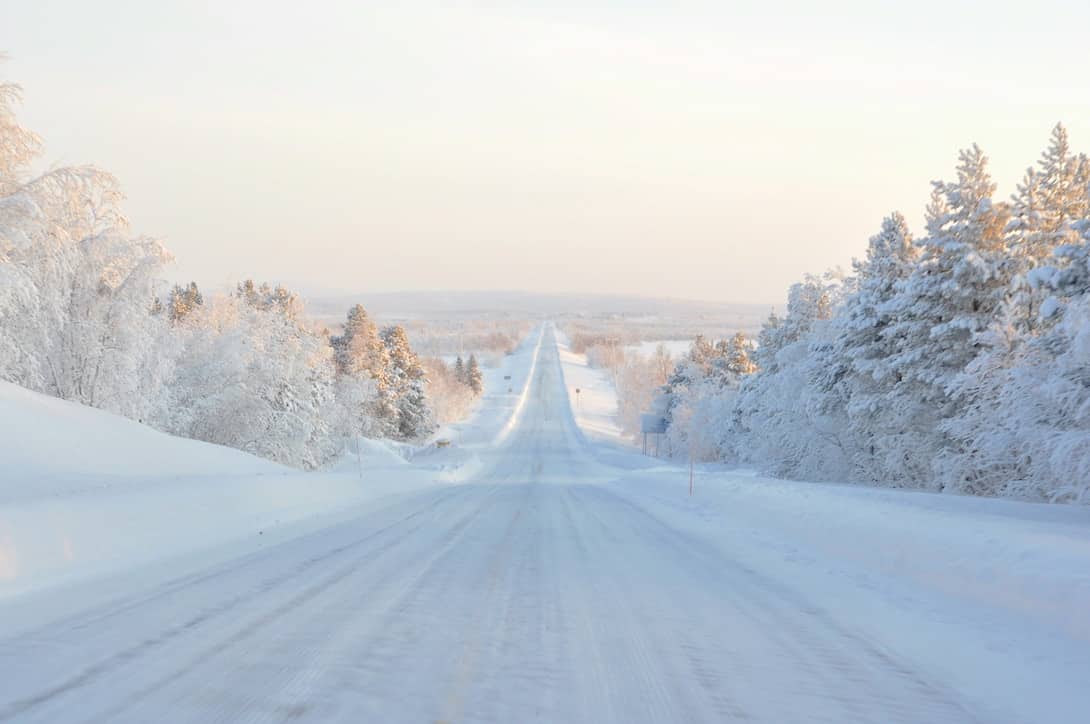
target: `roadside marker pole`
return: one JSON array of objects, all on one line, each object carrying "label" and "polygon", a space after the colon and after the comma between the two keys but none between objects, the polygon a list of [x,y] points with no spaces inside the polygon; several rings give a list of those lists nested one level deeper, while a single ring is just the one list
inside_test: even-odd
[{"label": "roadside marker pole", "polygon": [[689,445],[689,460],[690,464],[689,487],[689,496],[692,497],[693,493],[695,472],[694,471],[694,442],[690,434]]}]

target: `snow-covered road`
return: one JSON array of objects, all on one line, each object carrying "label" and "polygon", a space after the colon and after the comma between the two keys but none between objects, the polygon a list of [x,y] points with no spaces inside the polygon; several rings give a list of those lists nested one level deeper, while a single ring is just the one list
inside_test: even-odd
[{"label": "snow-covered road", "polygon": [[0,721],[118,721],[585,722],[699,721],[960,722],[1007,720],[1003,711],[982,709],[935,671],[922,670],[874,638],[848,626],[809,598],[805,589],[759,569],[653,504],[605,483],[619,474],[598,462],[573,422],[552,332],[546,332],[520,418],[503,443],[485,454],[484,471],[474,482],[430,487],[394,497],[353,519],[154,587],[119,592],[115,600],[0,639]]}]

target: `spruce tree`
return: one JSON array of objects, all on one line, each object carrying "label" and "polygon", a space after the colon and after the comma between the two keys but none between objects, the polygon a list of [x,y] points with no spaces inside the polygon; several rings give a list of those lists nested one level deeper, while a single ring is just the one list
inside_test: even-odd
[{"label": "spruce tree", "polygon": [[995,186],[987,172],[987,159],[977,146],[962,152],[955,182],[935,182],[927,220],[928,236],[921,241],[922,255],[912,274],[899,284],[895,297],[887,306],[893,319],[883,334],[897,345],[886,366],[894,384],[882,400],[883,414],[897,421],[899,441],[892,442],[891,458],[901,461],[902,471],[912,483],[931,487],[936,479],[933,468],[936,457],[948,452],[955,442],[941,430],[944,422],[956,414],[959,406],[958,377],[985,348],[988,330],[998,315],[1010,285],[1005,229],[1009,213],[1005,205],[992,203]]},{"label": "spruce tree", "polygon": [[[1056,263],[1055,253],[1069,245],[1078,243],[1079,235],[1076,224],[1090,215],[1090,160],[1083,154],[1075,155],[1070,151],[1066,129],[1058,123],[1053,129],[1048,147],[1043,153],[1036,167],[1028,169],[1012,200],[1012,218],[1007,227],[1010,261],[1014,268],[1014,289],[1009,304],[1008,316],[1020,330],[1031,331],[1037,328],[1045,316],[1041,307],[1050,292],[1039,282],[1050,275],[1048,266]],[[1033,270],[1046,267],[1039,272]]]},{"label": "spruce tree", "polygon": [[334,349],[337,368],[340,374],[370,376],[382,390],[388,383],[389,353],[381,338],[377,327],[361,304],[357,304],[348,311],[342,335],[331,338],[331,343]]},{"label": "spruce tree", "polygon": [[471,354],[467,363],[465,375],[466,383],[476,396],[483,393],[483,377],[475,354]]},{"label": "spruce tree", "polygon": [[396,437],[405,440],[413,440],[428,434],[434,429],[433,416],[426,397],[426,373],[416,354],[412,349],[404,328],[400,326],[391,326],[382,330],[381,337],[389,358],[389,399],[396,413]]},{"label": "spruce tree", "polygon": [[171,291],[168,302],[169,317],[172,322],[178,322],[190,315],[198,307],[203,305],[203,297],[195,282],[191,282],[185,287],[176,284]]},{"label": "spruce tree", "polygon": [[919,248],[914,244],[903,215],[895,212],[883,221],[880,232],[870,239],[865,258],[854,262],[857,279],[857,290],[847,300],[836,320],[835,356],[846,365],[845,375],[828,394],[841,399],[846,410],[854,478],[869,480],[887,479],[896,473],[897,461],[887,464],[885,437],[892,421],[880,399],[895,385],[895,376],[889,373],[888,363],[890,356],[897,351],[897,341],[887,333],[893,319],[889,304],[896,296],[899,287],[913,272],[919,256]]}]

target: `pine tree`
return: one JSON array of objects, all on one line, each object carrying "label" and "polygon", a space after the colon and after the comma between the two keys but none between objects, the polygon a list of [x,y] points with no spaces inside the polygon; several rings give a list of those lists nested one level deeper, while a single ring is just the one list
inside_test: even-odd
[{"label": "pine tree", "polygon": [[959,406],[958,377],[985,348],[988,330],[1000,311],[1011,282],[1005,230],[1009,213],[1005,205],[992,202],[995,187],[987,172],[987,159],[976,145],[960,154],[957,182],[936,182],[928,212],[928,236],[921,243],[923,250],[915,271],[898,286],[897,294],[888,306],[893,320],[883,335],[897,344],[887,367],[896,383],[882,401],[886,414],[899,421],[899,441],[891,441],[893,459],[900,459],[907,478],[919,485],[935,485],[934,460],[954,448],[954,441],[942,430],[942,423],[956,414]]},{"label": "pine tree", "polygon": [[483,393],[483,377],[475,354],[471,354],[467,363],[465,375],[467,384],[476,396]]},{"label": "pine tree", "polygon": [[1034,270],[1054,263],[1054,254],[1063,247],[1078,242],[1077,222],[1090,216],[1090,160],[1083,154],[1074,155],[1070,151],[1066,129],[1058,123],[1053,129],[1049,145],[1038,162],[1037,168],[1029,168],[1012,199],[1012,218],[1007,228],[1014,272],[1014,292],[1010,301],[1009,315],[1020,330],[1032,330],[1039,326],[1041,319],[1041,307],[1049,292],[1038,282],[1050,274],[1048,268],[1036,274]]},{"label": "pine tree", "polygon": [[275,311],[290,320],[295,321],[302,317],[303,309],[303,303],[299,296],[281,285],[273,287],[266,282],[257,287],[251,278],[237,284],[235,296],[241,299],[252,307],[265,311]]},{"label": "pine tree", "polygon": [[342,334],[330,338],[341,394],[351,409],[347,411],[353,433],[384,437],[397,434],[397,411],[393,401],[394,393],[391,388],[389,352],[380,337],[379,330],[362,305],[357,304],[348,311]]},{"label": "pine tree", "polygon": [[466,375],[466,370],[465,363],[461,355],[458,355],[455,362],[453,373],[456,380],[462,384],[468,387],[468,381]]},{"label": "pine tree", "polygon": [[170,292],[168,301],[169,317],[171,321],[177,323],[188,316],[204,303],[203,297],[195,282],[191,282],[186,288],[176,284]]},{"label": "pine tree", "polygon": [[919,256],[919,248],[914,244],[903,215],[895,212],[883,220],[880,232],[870,239],[865,258],[853,264],[857,277],[857,289],[847,300],[836,322],[835,356],[846,365],[843,379],[838,383],[839,389],[831,389],[830,394],[840,398],[845,409],[852,446],[853,478],[875,481],[895,476],[899,461],[888,462],[883,444],[892,422],[881,400],[895,382],[888,368],[889,357],[897,350],[896,339],[886,335],[893,318],[888,305],[896,297],[898,286],[912,274]]},{"label": "pine tree", "polygon": [[758,369],[753,357],[754,348],[753,344],[743,332],[737,332],[727,343],[726,350],[727,370],[733,375],[739,378],[755,373]]},{"label": "pine tree", "polygon": [[411,347],[405,329],[399,325],[384,328],[380,336],[389,356],[389,384],[390,398],[396,412],[396,437],[405,440],[417,439],[432,432],[434,428],[433,417],[426,396],[426,373],[417,356]]},{"label": "pine tree", "polygon": [[382,389],[388,384],[388,369],[390,365],[389,351],[380,336],[377,325],[372,321],[362,305],[357,304],[348,311],[342,335],[330,338],[334,351],[338,372],[343,375],[368,376]]}]

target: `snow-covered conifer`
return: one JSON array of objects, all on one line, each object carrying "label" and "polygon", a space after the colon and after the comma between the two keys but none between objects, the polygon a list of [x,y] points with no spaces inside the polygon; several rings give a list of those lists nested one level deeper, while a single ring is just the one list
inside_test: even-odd
[{"label": "snow-covered conifer", "polygon": [[465,363],[460,353],[457,357],[454,365],[453,374],[456,380],[462,384],[468,387],[468,382],[466,376],[466,370]]},{"label": "snow-covered conifer", "polygon": [[416,354],[412,349],[404,328],[399,325],[385,328],[380,335],[389,356],[389,388],[393,406],[396,412],[395,436],[404,440],[418,439],[431,433],[434,428],[434,418],[426,396],[426,376],[425,371]]},{"label": "snow-covered conifer", "polygon": [[476,355],[471,354],[466,365],[465,376],[466,383],[476,396],[483,393],[483,378]]}]

